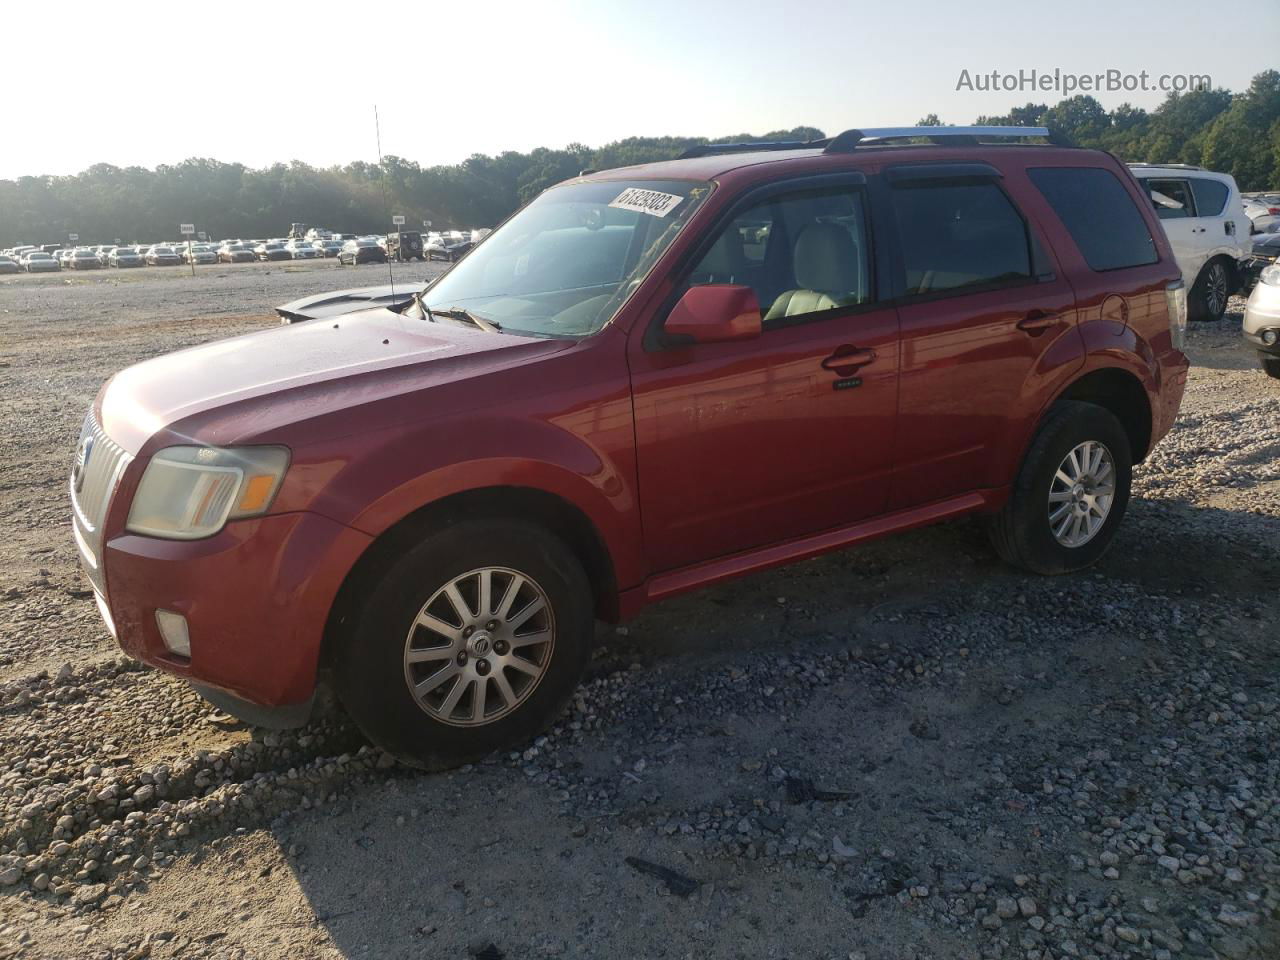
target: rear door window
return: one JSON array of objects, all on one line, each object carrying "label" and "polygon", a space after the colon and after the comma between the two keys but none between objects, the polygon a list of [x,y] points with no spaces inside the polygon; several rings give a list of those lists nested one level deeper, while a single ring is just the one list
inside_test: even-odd
[{"label": "rear door window", "polygon": [[988,181],[924,181],[894,185],[892,196],[896,222],[902,248],[906,295],[929,294],[1027,281],[1033,276],[1032,247],[1026,224],[1007,196],[996,184]]},{"label": "rear door window", "polygon": [[1133,198],[1113,172],[1099,167],[1042,167],[1027,169],[1028,176],[1044,196],[1066,228],[1089,267],[1098,272],[1156,263],[1158,255],[1153,238]]},{"label": "rear door window", "polygon": [[1202,217],[1214,217],[1222,214],[1229,198],[1229,187],[1220,181],[1203,177],[1190,177],[1189,181],[1196,206],[1198,215]]},{"label": "rear door window", "polygon": [[1163,220],[1190,218],[1197,215],[1190,182],[1183,179],[1144,179],[1140,181],[1146,189],[1159,218]]}]

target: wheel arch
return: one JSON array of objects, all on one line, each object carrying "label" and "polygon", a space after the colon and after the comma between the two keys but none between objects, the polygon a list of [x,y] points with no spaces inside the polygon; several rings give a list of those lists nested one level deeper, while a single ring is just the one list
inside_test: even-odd
[{"label": "wheel arch", "polygon": [[322,668],[330,664],[335,643],[345,630],[359,607],[360,598],[396,558],[433,531],[475,517],[507,517],[535,522],[563,540],[579,559],[592,587],[596,617],[613,623],[619,618],[618,587],[613,559],[601,534],[587,514],[563,497],[534,487],[495,485],[452,493],[418,507],[375,537],[347,574],[333,601],[323,636],[320,663]]},{"label": "wheel arch", "polygon": [[1129,440],[1134,464],[1142,461],[1150,450],[1153,430],[1153,411],[1150,399],[1141,380],[1131,372],[1117,367],[1102,367],[1086,373],[1066,386],[1055,398],[1049,409],[1064,401],[1079,401],[1093,403],[1106,409],[1114,415],[1121,424]]}]

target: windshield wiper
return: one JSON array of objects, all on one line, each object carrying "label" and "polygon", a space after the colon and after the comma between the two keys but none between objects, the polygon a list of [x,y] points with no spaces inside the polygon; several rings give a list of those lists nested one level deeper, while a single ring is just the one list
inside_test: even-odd
[{"label": "windshield wiper", "polygon": [[485,332],[496,333],[501,331],[501,325],[494,321],[483,318],[461,307],[438,308],[433,310],[426,305],[424,300],[423,307],[429,318],[433,319],[437,316],[441,316],[470,323]]}]

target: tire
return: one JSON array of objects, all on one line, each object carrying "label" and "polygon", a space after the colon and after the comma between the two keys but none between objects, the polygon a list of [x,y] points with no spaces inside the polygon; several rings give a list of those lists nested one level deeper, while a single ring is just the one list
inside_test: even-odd
[{"label": "tire", "polygon": [[[540,527],[520,520],[491,519],[461,522],[423,540],[392,562],[355,614],[350,627],[335,649],[334,672],[336,694],[367,738],[403,762],[429,770],[449,769],[516,746],[544,730],[562,713],[589,659],[594,633],[593,595],[579,560],[565,544]],[[540,598],[545,606],[523,623],[501,624],[489,634],[488,623],[500,623],[512,572],[526,579],[508,605],[512,623]],[[490,569],[491,620],[478,619],[474,611],[481,606],[479,578]],[[465,617],[443,591],[456,581],[456,592],[467,609]],[[419,701],[409,683],[421,684],[444,675]],[[479,689],[485,690],[484,709],[489,718],[476,723],[475,708]],[[452,637],[417,624],[418,618],[429,613],[432,623],[453,632]],[[434,655],[412,664],[406,662],[410,650]],[[504,644],[512,636],[526,642],[518,649]],[[516,656],[527,662],[523,669],[508,666]],[[510,700],[499,686],[501,676],[512,696]],[[541,669],[536,677],[529,675],[530,665]],[[532,636],[550,636],[550,640],[530,641]]]},{"label": "tire", "polygon": [[[1085,402],[1071,401],[1056,404],[1043,421],[1025,457],[1005,506],[993,519],[989,532],[996,551],[1006,562],[1032,572],[1047,575],[1065,574],[1091,566],[1107,551],[1125,512],[1130,495],[1132,455],[1127,435],[1116,417],[1105,408]],[[1098,468],[1102,482],[1096,489],[1091,474],[1079,484],[1085,496],[1076,504],[1076,486],[1069,487],[1058,478],[1061,469],[1071,473],[1067,458],[1086,444],[1094,445],[1083,449],[1087,455],[1096,456],[1099,444],[1111,469]],[[1087,513],[1078,532],[1083,539],[1076,543],[1063,542],[1055,531],[1066,520],[1068,541],[1071,537],[1077,505]],[[1089,499],[1106,488],[1105,477],[1111,477],[1109,501],[1102,516],[1096,518],[1091,507],[1103,501]],[[1051,512],[1066,506],[1067,513],[1051,526]],[[1090,534],[1082,524],[1098,519],[1102,520]]]},{"label": "tire", "polygon": [[1280,358],[1269,358],[1265,357],[1261,359],[1262,367],[1266,374],[1275,379],[1280,379]]},{"label": "tire", "polygon": [[1199,321],[1219,321],[1224,314],[1231,287],[1231,277],[1230,270],[1225,260],[1219,257],[1209,261],[1202,269],[1192,288],[1189,300],[1189,311],[1191,319]]}]

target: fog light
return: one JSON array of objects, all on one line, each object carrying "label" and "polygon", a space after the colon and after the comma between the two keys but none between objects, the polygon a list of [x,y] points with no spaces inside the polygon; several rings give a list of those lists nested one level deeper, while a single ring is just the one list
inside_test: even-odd
[{"label": "fog light", "polygon": [[1265,344],[1269,345],[1275,345],[1280,336],[1275,329],[1267,329],[1262,332],[1262,339]]},{"label": "fog light", "polygon": [[187,621],[183,615],[170,611],[159,609],[156,612],[156,621],[164,643],[167,649],[172,653],[190,659],[190,641]]}]

